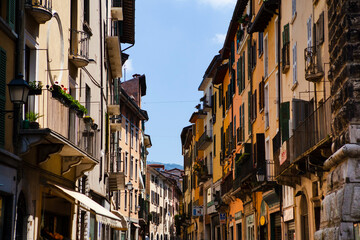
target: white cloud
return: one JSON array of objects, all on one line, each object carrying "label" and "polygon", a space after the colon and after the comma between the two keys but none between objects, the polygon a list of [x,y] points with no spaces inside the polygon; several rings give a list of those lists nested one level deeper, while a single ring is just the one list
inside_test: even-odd
[{"label": "white cloud", "polygon": [[225,40],[226,36],[226,34],[216,34],[213,38],[212,40],[217,44],[223,44]]},{"label": "white cloud", "polygon": [[232,7],[235,5],[236,1],[237,0],[197,0],[199,3],[209,5],[214,8],[218,8],[227,7],[231,6]]}]

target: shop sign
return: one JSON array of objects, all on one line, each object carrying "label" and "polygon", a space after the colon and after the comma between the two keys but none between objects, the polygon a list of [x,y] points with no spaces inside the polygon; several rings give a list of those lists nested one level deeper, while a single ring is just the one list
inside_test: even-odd
[{"label": "shop sign", "polygon": [[191,215],[196,216],[202,216],[203,214],[203,207],[201,206],[193,206],[193,214]]},{"label": "shop sign", "polygon": [[280,155],[279,157],[280,161],[280,165],[281,165],[286,161],[287,157],[287,153],[286,142],[284,142],[281,147]]},{"label": "shop sign", "polygon": [[240,212],[236,212],[235,215],[235,221],[242,219],[242,211],[238,211]]},{"label": "shop sign", "polygon": [[289,208],[287,209],[286,209],[283,211],[284,221],[285,222],[289,221],[294,219],[294,213],[293,208]]},{"label": "shop sign", "polygon": [[219,213],[220,224],[221,223],[226,223],[226,213]]}]

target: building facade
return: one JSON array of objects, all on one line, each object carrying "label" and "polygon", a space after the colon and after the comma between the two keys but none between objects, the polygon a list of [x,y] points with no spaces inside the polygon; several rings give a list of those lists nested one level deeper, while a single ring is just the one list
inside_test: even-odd
[{"label": "building facade", "polygon": [[[354,85],[357,79],[355,55],[347,56],[357,48],[355,37],[358,25],[354,17],[358,11],[358,3],[350,1],[331,2],[327,1],[261,1],[237,0],[223,47],[210,63],[205,75],[209,78],[213,96],[211,115],[214,133],[210,137],[213,156],[212,184],[198,184],[202,177],[193,174],[193,169],[204,155],[203,150],[197,148],[201,134],[207,125],[202,109],[192,115],[190,121],[192,125],[184,128],[181,135],[184,159],[185,176],[184,183],[184,206],[193,206],[197,191],[206,190],[206,198],[198,207],[205,209],[203,228],[196,228],[198,216],[189,209],[186,216],[189,221],[183,221],[188,233],[183,239],[328,239],[358,239],[358,227],[355,207],[356,189],[356,180],[351,177],[357,167],[349,167],[357,161],[356,116],[345,109],[358,109]],[[208,211],[213,201],[216,211],[209,219]],[[339,29],[340,25],[349,31],[347,37]],[[204,90],[205,79],[201,81],[200,90]],[[200,172],[206,169],[204,163]],[[197,229],[200,233],[192,234]]]}]

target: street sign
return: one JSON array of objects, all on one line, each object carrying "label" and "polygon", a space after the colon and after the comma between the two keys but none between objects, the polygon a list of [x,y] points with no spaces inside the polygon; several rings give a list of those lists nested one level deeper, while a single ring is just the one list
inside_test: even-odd
[{"label": "street sign", "polygon": [[226,213],[219,213],[220,224],[221,223],[226,223]]},{"label": "street sign", "polygon": [[193,206],[193,214],[191,215],[196,216],[202,216],[203,214],[203,207],[201,206]]}]

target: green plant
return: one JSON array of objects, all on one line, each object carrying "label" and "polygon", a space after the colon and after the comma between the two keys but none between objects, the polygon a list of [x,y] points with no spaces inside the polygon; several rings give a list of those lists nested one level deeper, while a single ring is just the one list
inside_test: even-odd
[{"label": "green plant", "polygon": [[25,118],[31,122],[34,122],[41,117],[43,117],[43,115],[38,114],[40,113],[36,113],[34,112],[31,111],[27,112],[25,117],[27,117]]},{"label": "green plant", "polygon": [[27,84],[29,84],[30,89],[37,90],[41,90],[43,86],[42,82],[40,81],[31,81]]}]

